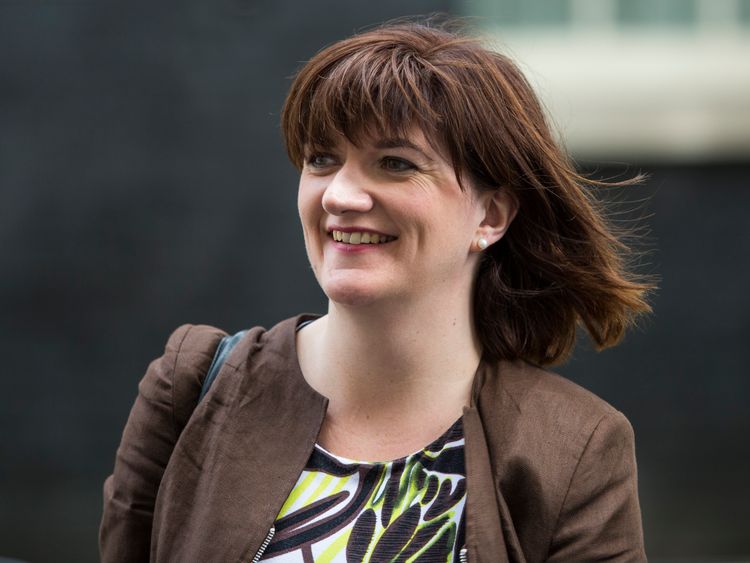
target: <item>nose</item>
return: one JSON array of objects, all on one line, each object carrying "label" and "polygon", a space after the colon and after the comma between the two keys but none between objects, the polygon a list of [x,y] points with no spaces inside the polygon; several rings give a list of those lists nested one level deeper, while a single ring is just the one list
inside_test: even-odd
[{"label": "nose", "polygon": [[344,164],[332,177],[324,192],[322,199],[322,205],[325,211],[333,215],[339,215],[349,212],[365,213],[373,208],[373,201],[366,188],[366,178],[356,170],[356,166],[348,166]]}]

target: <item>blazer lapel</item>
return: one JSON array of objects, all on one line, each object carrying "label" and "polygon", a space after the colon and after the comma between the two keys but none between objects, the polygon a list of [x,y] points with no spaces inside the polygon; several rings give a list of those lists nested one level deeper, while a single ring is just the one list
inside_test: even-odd
[{"label": "blazer lapel", "polygon": [[466,540],[469,553],[469,561],[481,563],[499,562],[504,563],[509,561],[505,540],[503,534],[489,456],[480,418],[477,409],[473,407],[466,407],[463,413],[463,423],[465,435],[465,458],[467,478],[466,514]]},{"label": "blazer lapel", "polygon": [[[506,450],[502,438],[513,425],[519,412],[518,405],[501,389],[502,381],[499,370],[481,362],[475,377],[470,407],[464,409],[464,424],[466,444],[467,496],[467,546],[469,550],[469,561],[490,562],[508,562],[525,563],[525,557],[518,538],[511,515],[500,486],[503,475],[496,475],[495,468],[503,466],[499,462]],[[486,424],[494,425],[495,440],[491,452],[488,446]],[[502,369],[513,369],[512,365],[503,362]]]}]

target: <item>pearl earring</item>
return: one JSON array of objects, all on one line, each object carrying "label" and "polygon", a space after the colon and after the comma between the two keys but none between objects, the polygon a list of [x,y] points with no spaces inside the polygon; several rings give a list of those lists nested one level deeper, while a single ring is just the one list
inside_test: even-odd
[{"label": "pearl earring", "polygon": [[477,244],[480,250],[485,250],[489,245],[488,241],[484,238],[482,237],[478,239]]}]

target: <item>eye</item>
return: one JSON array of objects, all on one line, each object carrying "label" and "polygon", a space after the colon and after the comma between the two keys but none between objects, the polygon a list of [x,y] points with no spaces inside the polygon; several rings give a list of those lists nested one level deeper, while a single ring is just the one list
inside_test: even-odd
[{"label": "eye", "polygon": [[330,167],[336,164],[336,159],[332,155],[321,153],[315,153],[310,155],[305,158],[305,164],[310,167],[316,169],[322,169]]},{"label": "eye", "polygon": [[383,169],[389,172],[406,172],[414,170],[419,170],[417,166],[408,160],[398,157],[392,157],[384,157],[381,161],[381,165]]}]

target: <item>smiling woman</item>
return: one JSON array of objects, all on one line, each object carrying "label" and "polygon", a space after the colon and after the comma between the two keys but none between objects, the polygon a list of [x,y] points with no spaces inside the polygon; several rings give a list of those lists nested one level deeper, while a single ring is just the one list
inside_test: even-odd
[{"label": "smiling woman", "polygon": [[555,143],[535,95],[513,62],[467,35],[427,23],[399,23],[365,32],[325,48],[302,68],[293,83],[281,117],[289,157],[300,170],[298,206],[309,262],[330,303],[326,315],[299,315],[268,330],[258,327],[231,337],[211,327],[186,325],[171,335],[164,356],[150,365],[127,424],[112,476],[107,480],[100,543],[103,561],[532,561],[644,560],[632,430],[626,418],[607,403],[542,367],[565,359],[574,346],[576,326],[583,325],[599,348],[616,344],[637,315],[650,310],[643,297],[651,286],[624,269],[628,250],[607,223],[589,188],[601,184],[579,176]]}]

